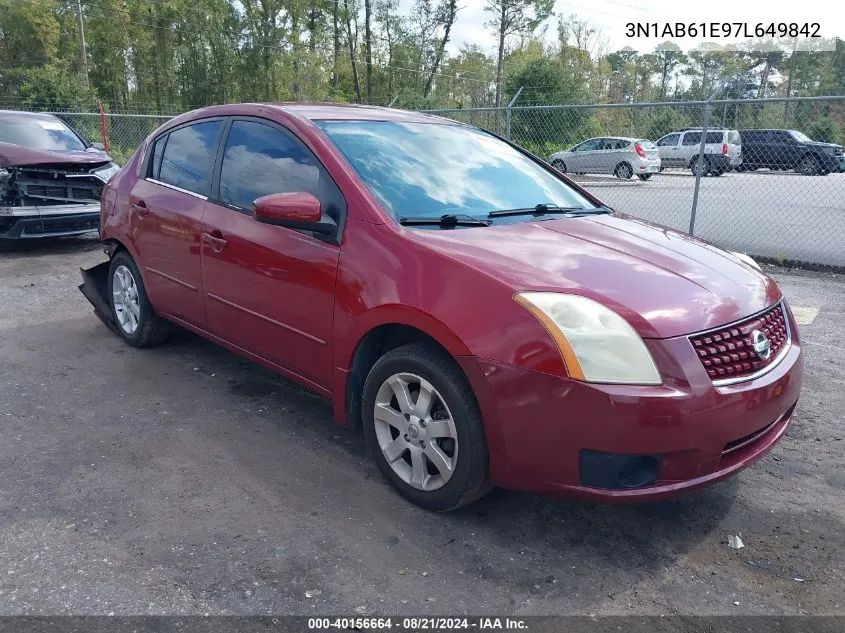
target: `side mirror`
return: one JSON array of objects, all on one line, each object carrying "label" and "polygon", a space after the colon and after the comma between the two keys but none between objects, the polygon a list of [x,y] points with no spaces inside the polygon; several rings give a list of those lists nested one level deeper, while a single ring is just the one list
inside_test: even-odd
[{"label": "side mirror", "polygon": [[322,221],[321,205],[318,199],[310,193],[302,192],[293,192],[289,193],[277,193],[264,196],[255,200],[253,204],[253,215],[258,222],[300,230],[305,230],[327,235],[332,234],[336,228],[335,223]]},{"label": "side mirror", "polygon": [[104,144],[99,142],[91,143],[91,147],[98,150],[103,151],[105,150],[105,146]]}]

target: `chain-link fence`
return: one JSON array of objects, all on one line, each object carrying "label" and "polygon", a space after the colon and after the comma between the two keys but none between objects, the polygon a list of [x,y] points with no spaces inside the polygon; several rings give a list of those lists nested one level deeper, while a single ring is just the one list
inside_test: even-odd
[{"label": "chain-link fence", "polygon": [[[720,246],[768,258],[842,267],[845,263],[845,164],[841,144],[845,139],[845,96],[832,97],[609,105],[538,106],[430,111],[437,115],[471,124],[505,137],[559,167],[615,209],[699,236]],[[122,165],[147,135],[171,117],[163,114],[56,113],[91,141],[107,143],[112,156]]]},{"label": "chain-link fence", "polygon": [[845,138],[845,97],[804,98],[609,105],[537,106],[502,108],[439,110],[430,113],[478,126],[505,137],[554,164],[615,209],[699,236],[720,246],[763,257],[845,267],[845,161],[841,144]]}]

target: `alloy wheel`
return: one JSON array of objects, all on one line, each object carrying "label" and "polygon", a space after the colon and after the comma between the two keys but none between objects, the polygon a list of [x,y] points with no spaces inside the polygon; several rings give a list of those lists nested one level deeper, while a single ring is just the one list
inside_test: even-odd
[{"label": "alloy wheel", "polygon": [[137,284],[130,270],[125,265],[120,265],[114,271],[112,282],[112,292],[114,309],[119,325],[125,333],[130,335],[134,334],[138,327],[140,319],[140,303]]},{"label": "alloy wheel", "polygon": [[458,442],[455,424],[450,411],[442,395],[430,382],[412,373],[397,373],[384,380],[377,393],[374,408],[374,425],[377,442],[385,459],[393,471],[402,481],[419,490],[432,491],[442,488],[453,475],[458,460]]}]

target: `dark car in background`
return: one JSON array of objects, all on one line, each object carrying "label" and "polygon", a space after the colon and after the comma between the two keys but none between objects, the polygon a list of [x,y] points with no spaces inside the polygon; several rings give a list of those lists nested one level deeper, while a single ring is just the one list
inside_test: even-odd
[{"label": "dark car in background", "polygon": [[99,201],[103,185],[119,170],[110,157],[100,148],[89,143],[58,117],[48,114],[0,110],[0,239],[20,239],[79,235],[99,229]]},{"label": "dark car in background", "polygon": [[832,172],[839,172],[843,163],[843,148],[839,145],[814,141],[798,130],[759,129],[757,130],[741,130],[743,153],[743,161],[742,170],[755,170],[760,168],[779,170],[794,170],[806,175],[825,175]]}]

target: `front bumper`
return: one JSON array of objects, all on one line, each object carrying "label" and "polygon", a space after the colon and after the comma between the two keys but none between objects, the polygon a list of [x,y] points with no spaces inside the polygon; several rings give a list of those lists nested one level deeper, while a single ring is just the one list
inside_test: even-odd
[{"label": "front bumper", "polygon": [[0,239],[27,239],[75,236],[99,230],[100,212],[100,204],[94,202],[90,204],[59,205],[43,207],[13,207],[1,209],[9,213],[0,212]]},{"label": "front bumper", "polygon": [[[588,384],[478,358],[463,358],[462,365],[476,391],[487,431],[493,483],[509,489],[539,492],[555,492],[583,498],[623,502],[657,500],[709,485],[732,475],[760,459],[779,441],[788,427],[799,396],[803,374],[803,359],[797,336],[779,364],[757,379],[716,388],[705,372],[686,337],[661,341],[647,341],[664,376],[664,385],[654,387]],[[631,464],[655,467],[654,478],[631,476]]]}]

